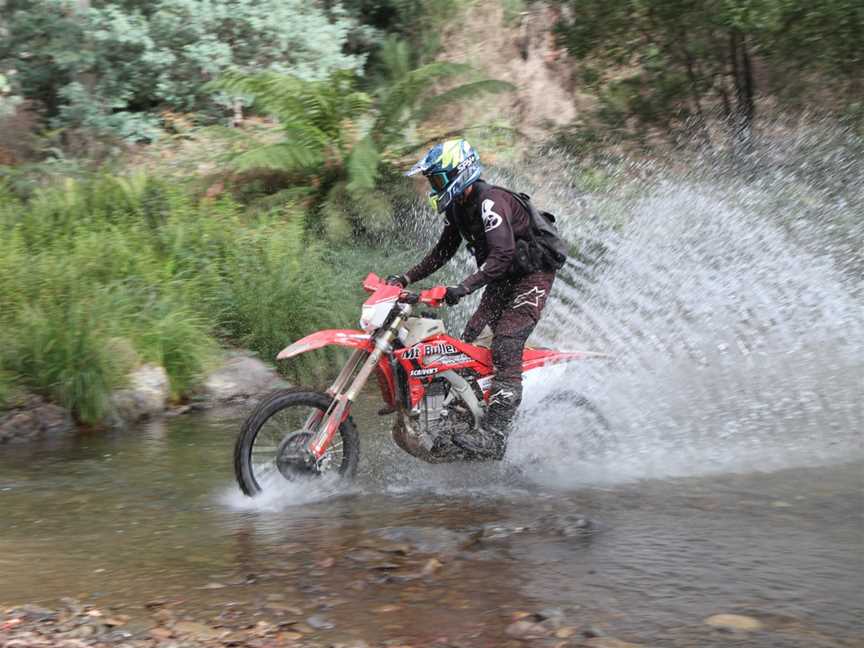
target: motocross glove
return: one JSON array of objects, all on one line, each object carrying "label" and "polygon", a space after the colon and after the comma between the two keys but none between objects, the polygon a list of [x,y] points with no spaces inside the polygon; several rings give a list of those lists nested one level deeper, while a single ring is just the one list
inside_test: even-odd
[{"label": "motocross glove", "polygon": [[386,278],[385,283],[389,285],[398,285],[404,288],[410,283],[406,274],[400,274],[398,275],[390,275]]},{"label": "motocross glove", "polygon": [[457,304],[464,297],[469,293],[468,289],[461,285],[457,286],[448,286],[446,289],[445,300],[448,305],[453,306]]}]

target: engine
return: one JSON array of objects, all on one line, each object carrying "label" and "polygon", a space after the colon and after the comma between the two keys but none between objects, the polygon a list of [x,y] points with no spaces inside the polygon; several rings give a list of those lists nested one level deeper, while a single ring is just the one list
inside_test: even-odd
[{"label": "engine", "polygon": [[451,438],[455,431],[469,431],[473,427],[474,418],[470,410],[460,398],[457,392],[446,379],[440,378],[430,382],[427,386],[425,396],[411,416],[398,420],[393,432],[394,438],[398,445],[411,454],[427,461],[442,462],[453,460],[461,456],[461,451],[453,445]]},{"label": "engine", "polygon": [[464,416],[460,418],[460,408],[464,413],[465,409],[459,407],[459,401],[451,390],[449,381],[439,379],[431,382],[427,387],[425,396],[420,405],[420,410],[418,418],[418,427],[430,437],[436,439],[442,434],[448,437],[459,427],[460,422],[467,426],[469,420]]}]

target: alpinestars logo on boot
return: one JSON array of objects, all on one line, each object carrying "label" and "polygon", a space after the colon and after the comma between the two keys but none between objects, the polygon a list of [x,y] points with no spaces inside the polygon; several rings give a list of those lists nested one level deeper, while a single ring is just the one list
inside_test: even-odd
[{"label": "alpinestars logo on boot", "polygon": [[547,292],[534,286],[532,289],[516,296],[514,300],[514,309],[523,306],[539,307],[540,300],[544,298]]},{"label": "alpinestars logo on boot", "polygon": [[506,390],[502,388],[490,396],[489,403],[490,405],[495,404],[510,404],[512,400],[515,395],[515,392]]}]

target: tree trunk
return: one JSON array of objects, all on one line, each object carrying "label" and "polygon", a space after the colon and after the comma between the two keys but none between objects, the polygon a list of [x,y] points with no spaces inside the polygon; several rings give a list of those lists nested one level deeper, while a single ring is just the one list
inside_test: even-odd
[{"label": "tree trunk", "polygon": [[241,97],[235,97],[233,101],[233,110],[232,127],[238,128],[243,125],[244,118],[243,109],[243,102]]},{"label": "tree trunk", "polygon": [[732,69],[735,92],[735,108],[733,122],[733,133],[735,144],[744,149],[749,149],[752,137],[752,128],[755,115],[754,88],[752,65],[746,40],[746,36],[734,28],[730,33],[730,50],[729,54],[732,65]]}]

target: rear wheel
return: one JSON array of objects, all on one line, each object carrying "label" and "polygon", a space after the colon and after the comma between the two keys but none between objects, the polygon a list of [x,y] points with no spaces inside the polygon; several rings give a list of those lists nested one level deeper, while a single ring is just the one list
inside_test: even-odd
[{"label": "rear wheel", "polygon": [[242,491],[251,497],[283,481],[295,481],[306,478],[318,478],[332,475],[340,479],[351,480],[356,473],[359,456],[359,438],[351,417],[343,421],[326,452],[318,461],[308,462],[305,448],[312,434],[303,427],[313,413],[324,414],[333,400],[328,394],[298,389],[274,392],[261,401],[243,424],[235,445],[234,460],[235,475]]},{"label": "rear wheel", "polygon": [[596,457],[608,451],[616,442],[610,422],[599,408],[589,399],[581,393],[569,389],[565,389],[545,396],[532,407],[524,408],[518,415],[525,420],[530,421],[530,425],[542,427],[551,425],[553,430],[560,428],[562,432],[566,429],[568,436],[573,434],[578,441],[580,458]]}]

